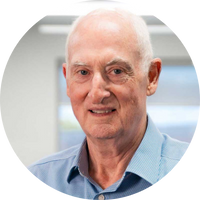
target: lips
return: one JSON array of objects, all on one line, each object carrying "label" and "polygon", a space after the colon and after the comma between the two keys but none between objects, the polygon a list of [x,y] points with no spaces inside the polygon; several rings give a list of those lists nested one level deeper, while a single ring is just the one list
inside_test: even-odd
[{"label": "lips", "polygon": [[89,110],[91,113],[98,114],[107,114],[115,111],[117,109],[109,108],[104,108],[102,109],[98,108],[94,108]]},{"label": "lips", "polygon": [[111,110],[91,110],[89,111],[93,113],[100,114],[109,113],[115,111],[115,109]]}]

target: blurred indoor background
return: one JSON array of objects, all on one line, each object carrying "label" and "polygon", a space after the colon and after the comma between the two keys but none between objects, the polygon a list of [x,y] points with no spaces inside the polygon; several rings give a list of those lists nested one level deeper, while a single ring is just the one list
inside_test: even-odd
[{"label": "blurred indoor background", "polygon": [[[1,99],[1,108],[4,127],[10,142],[15,152],[23,163],[27,166],[41,158],[79,143],[83,140],[84,134],[74,116],[71,108],[70,101],[66,94],[66,87],[65,80],[62,73],[62,63],[65,62],[65,45],[66,37],[72,23],[79,15],[65,16],[48,16],[42,19],[29,30],[20,41],[12,53],[7,65],[2,82]],[[199,87],[196,72],[188,53],[179,39],[169,28],[154,16],[142,16],[146,22],[150,32],[154,53],[154,57],[160,57],[163,62],[163,67],[156,94],[147,99],[148,112],[160,130],[160,131],[168,134],[172,137],[184,141],[191,142],[197,124],[199,112]]]}]

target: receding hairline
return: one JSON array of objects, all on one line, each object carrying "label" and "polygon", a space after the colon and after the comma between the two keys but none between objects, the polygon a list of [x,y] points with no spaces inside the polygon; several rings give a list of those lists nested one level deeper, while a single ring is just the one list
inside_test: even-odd
[{"label": "receding hairline", "polygon": [[[90,18],[95,16],[99,17],[103,15],[104,18],[109,18],[115,16],[119,19],[121,18],[121,20],[126,22],[126,23],[130,24],[128,31],[133,31],[135,37],[136,37],[138,49],[138,56],[137,54],[138,59],[142,60],[144,66],[149,65],[149,63],[153,56],[152,49],[150,42],[149,34],[147,30],[146,24],[142,18],[136,15],[135,15],[129,11],[117,8],[114,9],[97,9],[91,12],[84,16],[80,16],[80,17],[76,19],[72,26],[72,28],[67,38],[66,47],[66,62],[68,62],[68,52],[69,42],[71,38],[78,28],[80,24]],[[117,23],[116,19],[115,22]]]}]

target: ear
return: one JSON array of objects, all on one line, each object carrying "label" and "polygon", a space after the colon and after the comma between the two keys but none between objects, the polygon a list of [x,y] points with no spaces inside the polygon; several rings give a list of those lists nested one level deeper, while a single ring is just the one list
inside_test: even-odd
[{"label": "ear", "polygon": [[67,67],[66,63],[63,63],[62,66],[63,74],[66,80],[67,71],[66,68]]},{"label": "ear", "polygon": [[69,83],[67,76],[67,67],[66,63],[63,63],[62,67],[64,78],[65,76],[67,87],[67,94],[69,98],[70,96],[69,88],[69,84],[68,81]]},{"label": "ear", "polygon": [[162,66],[161,68],[161,59],[157,58],[156,58],[152,60],[149,70],[148,75],[148,81],[147,92],[147,96],[149,96],[153,95],[156,91],[158,84],[159,77],[161,70]]}]

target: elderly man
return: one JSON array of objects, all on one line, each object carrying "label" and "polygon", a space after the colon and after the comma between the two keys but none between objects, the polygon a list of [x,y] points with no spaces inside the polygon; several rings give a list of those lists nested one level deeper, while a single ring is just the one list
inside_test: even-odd
[{"label": "elderly man", "polygon": [[85,16],[81,17],[74,23],[73,28],[68,37],[66,49],[66,64],[63,64],[63,71],[67,84],[67,94],[70,98],[74,113],[82,128],[86,135],[86,138],[82,144],[43,159],[29,167],[30,171],[41,180],[50,186],[64,193],[81,198],[102,200],[118,198],[133,194],[147,188],[165,176],[177,163],[181,158],[187,148],[188,145],[173,139],[166,135],[160,133],[146,112],[146,97],[155,93],[158,84],[158,80],[161,69],[161,60],[157,58],[153,59],[150,41],[147,29],[145,24],[141,18],[126,11],[118,10],[103,10],[99,9],[92,12]]}]

